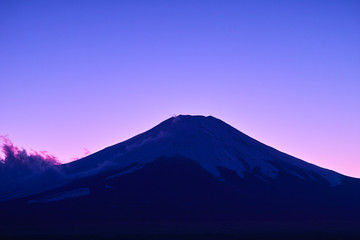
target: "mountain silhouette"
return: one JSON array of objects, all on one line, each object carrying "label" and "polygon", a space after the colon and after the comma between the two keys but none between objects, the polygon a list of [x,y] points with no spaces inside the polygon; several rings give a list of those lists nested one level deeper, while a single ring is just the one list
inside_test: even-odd
[{"label": "mountain silhouette", "polygon": [[334,234],[346,234],[357,237],[360,220],[360,180],[308,163],[272,148],[246,135],[222,121],[213,117],[180,115],[166,120],[153,128],[128,140],[109,147],[79,160],[67,164],[57,165],[33,176],[13,187],[0,190],[2,196],[0,204],[1,223],[7,230],[8,234],[12,234],[12,226],[31,226],[41,232],[45,229],[44,224],[53,224],[61,227],[71,234],[79,231],[69,225],[97,226],[99,233],[122,233],[132,229],[137,232],[145,232],[149,230],[146,226],[157,224],[159,232],[182,232],[201,231],[207,233],[221,232],[242,233],[249,231],[263,231],[268,226],[278,231],[330,232]]}]

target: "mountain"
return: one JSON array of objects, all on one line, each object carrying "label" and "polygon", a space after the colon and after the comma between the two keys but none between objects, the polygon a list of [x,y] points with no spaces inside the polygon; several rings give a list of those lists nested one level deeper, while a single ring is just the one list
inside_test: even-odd
[{"label": "mountain", "polygon": [[59,165],[33,176],[11,188],[1,189],[0,215],[3,216],[0,221],[9,234],[14,234],[13,226],[31,227],[37,233],[45,231],[44,224],[60,225],[68,233],[78,233],[79,229],[70,226],[78,225],[85,226],[86,232],[94,226],[98,229],[97,234],[110,233],[148,232],[155,229],[159,232],[195,232],[199,231],[207,233],[242,233],[251,231],[260,232],[270,228],[276,231],[293,233],[294,231],[317,232],[328,232],[350,236],[360,236],[358,228],[360,221],[360,181],[300,160],[261,143],[214,117],[180,115],[166,120],[153,128],[124,142],[112,146],[79,160],[67,164]]}]

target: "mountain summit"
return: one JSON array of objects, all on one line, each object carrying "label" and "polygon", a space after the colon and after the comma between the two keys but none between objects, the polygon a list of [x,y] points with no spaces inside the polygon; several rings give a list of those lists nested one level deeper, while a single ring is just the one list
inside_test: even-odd
[{"label": "mountain summit", "polygon": [[153,128],[128,140],[112,146],[79,160],[67,164],[59,165],[30,177],[9,189],[1,189],[0,215],[7,216],[2,224],[25,224],[29,222],[38,226],[45,223],[90,224],[128,222],[208,222],[255,223],[267,221],[284,223],[305,224],[315,221],[319,224],[334,222],[339,226],[360,223],[360,181],[314,165],[288,155],[255,140],[222,121],[213,117],[180,115],[166,120]]},{"label": "mountain summit", "polygon": [[179,115],[166,120],[150,130],[131,139],[113,146],[81,160],[68,164],[68,168],[71,173],[84,173],[88,171],[91,173],[99,169],[100,172],[104,166],[118,167],[127,167],[134,163],[139,164],[132,169],[138,169],[140,165],[150,162],[160,157],[182,156],[193,160],[209,172],[215,176],[220,176],[219,167],[224,167],[235,171],[241,178],[248,174],[252,174],[263,180],[268,179],[276,179],[280,171],[284,171],[297,177],[305,180],[312,181],[324,180],[333,186],[341,184],[343,176],[333,171],[321,168],[276,150],[257,141],[246,135],[222,121],[211,116],[206,117],[200,116]]}]

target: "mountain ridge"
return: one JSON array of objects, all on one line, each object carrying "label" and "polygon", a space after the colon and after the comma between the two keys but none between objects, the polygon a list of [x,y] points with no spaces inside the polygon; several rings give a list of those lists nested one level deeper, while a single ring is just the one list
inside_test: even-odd
[{"label": "mountain ridge", "polygon": [[[161,141],[160,137],[169,141],[173,141],[176,149],[162,149],[161,153],[158,157],[162,155],[175,155],[179,154],[185,157],[195,158],[197,157],[178,146],[186,142],[192,142],[192,146],[196,146],[210,138],[221,138],[216,142],[208,142],[206,147],[211,146],[216,149],[216,144],[220,144],[227,141],[232,141],[231,144],[236,145],[243,144],[242,149],[229,149],[221,153],[215,153],[211,155],[221,154],[221,160],[227,159],[230,151],[247,151],[248,148],[252,148],[253,153],[246,153],[241,155],[252,155],[248,161],[244,161],[244,159],[232,160],[232,164],[239,170],[238,174],[243,175],[244,168],[257,167],[262,166],[267,176],[276,177],[276,168],[266,162],[252,163],[259,158],[259,152],[256,148],[263,148],[270,153],[266,157],[270,158],[288,159],[288,163],[292,165],[298,165],[301,167],[310,168],[310,171],[321,171],[322,177],[326,178],[332,185],[340,184],[343,175],[332,170],[319,167],[314,164],[309,163],[273,148],[254,139],[222,121],[212,116],[205,117],[199,115],[195,116],[185,115],[178,115],[180,116],[170,118],[164,121],[147,131],[127,140],[104,149],[96,153],[104,151],[110,151],[114,149],[124,155],[145,144],[151,144],[150,141]],[[94,157],[90,156],[84,158],[68,164],[72,169],[72,165],[80,165],[81,162],[88,161]],[[216,162],[213,158],[213,166],[208,166],[207,169],[214,174],[218,174],[215,168]],[[196,143],[190,136],[195,136],[202,134],[202,138],[198,139]],[[201,160],[204,167],[206,162],[214,157],[206,155],[206,160]],[[214,129],[218,129],[222,129],[214,133]],[[225,163],[218,162],[220,165]],[[198,153],[203,155],[206,153]],[[250,156],[242,156],[244,158]]]},{"label": "mountain ridge", "polygon": [[[127,168],[135,163],[143,164],[164,156],[181,156],[195,160],[204,168],[215,176],[220,177],[219,167],[235,170],[238,175],[242,177],[255,169],[257,177],[263,179],[276,179],[280,166],[288,172],[300,178],[311,181],[320,177],[326,180],[332,186],[339,185],[346,176],[331,170],[320,167],[297,158],[273,148],[254,139],[228,124],[212,116],[190,115],[179,115],[165,120],[152,128],[125,141],[115,144],[79,160],[53,167],[33,176],[28,177],[26,181],[21,182],[6,192],[0,190],[0,201],[16,198],[38,193],[43,189],[50,189],[77,179],[86,177],[117,169]],[[130,168],[126,173],[132,172]]]}]

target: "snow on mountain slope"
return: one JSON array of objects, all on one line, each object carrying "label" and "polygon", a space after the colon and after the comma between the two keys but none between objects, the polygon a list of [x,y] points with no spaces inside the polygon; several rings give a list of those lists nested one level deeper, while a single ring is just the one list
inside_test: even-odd
[{"label": "snow on mountain slope", "polygon": [[124,172],[117,175],[128,173],[144,164],[152,161],[162,156],[174,156],[179,155],[191,159],[195,161],[215,176],[220,176],[217,166],[228,168],[236,171],[238,175],[242,177],[247,173],[251,173],[256,171],[261,178],[276,178],[281,169],[302,179],[315,180],[320,176],[326,180],[333,186],[340,184],[343,176],[333,171],[321,168],[276,150],[253,139],[220,120],[212,117],[180,115],[166,120],[150,130],[121,143],[115,145],[80,160],[65,165],[64,169],[67,175],[75,177],[83,177],[95,174],[109,170],[127,168]]}]

